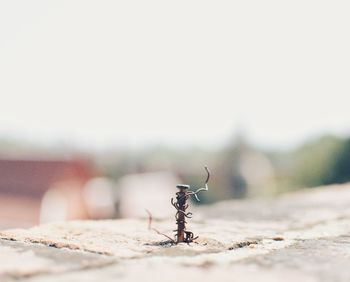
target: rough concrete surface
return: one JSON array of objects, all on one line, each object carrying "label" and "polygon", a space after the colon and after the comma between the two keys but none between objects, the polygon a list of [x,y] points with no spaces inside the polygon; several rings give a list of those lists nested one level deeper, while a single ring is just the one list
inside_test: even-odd
[{"label": "rough concrete surface", "polygon": [[[6,230],[0,232],[0,281],[147,281],[177,281],[181,280],[222,281],[315,281],[350,281],[350,185],[343,185],[311,189],[284,195],[274,199],[266,199],[223,202],[194,210],[194,217],[188,221],[188,229],[200,236],[196,243],[174,245],[167,238],[148,229],[148,218],[133,220],[80,221],[50,224],[27,229]],[[174,219],[162,220],[154,219],[151,226],[172,237],[175,226]]]}]

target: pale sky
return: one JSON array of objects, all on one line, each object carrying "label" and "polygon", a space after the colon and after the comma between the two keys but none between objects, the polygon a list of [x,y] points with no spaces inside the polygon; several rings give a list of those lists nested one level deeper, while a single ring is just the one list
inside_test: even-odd
[{"label": "pale sky", "polygon": [[308,138],[329,132],[344,135],[350,134],[350,1],[246,1],[96,1],[47,1],[26,1],[0,0],[0,137],[13,136],[47,143],[63,141],[89,146],[103,147],[113,145],[144,146],[154,144],[190,146],[219,146],[225,143],[236,130],[243,129],[250,140],[259,146],[284,148],[298,144]]}]

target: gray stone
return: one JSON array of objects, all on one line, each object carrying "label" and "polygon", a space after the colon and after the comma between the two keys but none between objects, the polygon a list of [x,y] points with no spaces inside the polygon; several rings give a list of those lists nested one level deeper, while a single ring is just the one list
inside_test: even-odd
[{"label": "gray stone", "polygon": [[[137,220],[78,221],[50,224],[27,229],[8,230],[0,232],[0,281],[101,281],[174,281],[194,279],[204,281],[286,281],[350,281],[350,186],[345,185],[306,190],[272,199],[266,199],[222,202],[211,206],[200,208],[194,211],[194,218],[189,221],[188,228],[199,236],[197,243],[172,245],[166,237],[149,230],[147,217]],[[173,219],[165,220],[154,219],[152,226],[165,234],[172,236],[175,223]]]}]

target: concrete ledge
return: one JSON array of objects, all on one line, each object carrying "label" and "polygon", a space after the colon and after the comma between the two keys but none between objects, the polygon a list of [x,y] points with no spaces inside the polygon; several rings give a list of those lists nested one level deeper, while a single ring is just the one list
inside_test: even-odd
[{"label": "concrete ledge", "polygon": [[[350,281],[350,212],[350,187],[346,185],[307,190],[283,196],[275,199],[259,200],[229,201],[198,209],[194,213],[194,217],[188,224],[189,229],[200,236],[196,244],[186,244],[172,245],[162,236],[147,229],[148,219],[128,220],[82,221],[50,224],[27,229],[8,230],[0,232],[0,281],[13,281],[18,279],[28,281],[99,281],[179,281],[179,277],[183,279],[192,279],[230,281],[234,278],[238,281],[294,281],[298,279],[305,281]],[[171,235],[176,223],[172,220],[154,220],[152,225],[162,232]]]}]

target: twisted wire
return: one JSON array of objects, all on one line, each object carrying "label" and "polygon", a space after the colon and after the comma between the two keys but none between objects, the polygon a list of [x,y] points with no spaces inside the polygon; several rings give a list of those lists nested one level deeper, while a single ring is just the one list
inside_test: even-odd
[{"label": "twisted wire", "polygon": [[[187,231],[186,227],[187,221],[186,223],[186,218],[192,218],[192,213],[190,212],[186,212],[186,211],[189,206],[186,202],[189,198],[193,194],[197,200],[198,201],[200,201],[197,194],[202,191],[208,191],[208,187],[207,183],[208,183],[210,177],[210,173],[207,167],[205,165],[205,169],[207,173],[207,177],[205,181],[205,188],[200,188],[195,191],[180,191],[176,193],[176,201],[175,203],[173,198],[171,198],[171,203],[177,211],[175,215],[176,222],[178,226],[183,226],[183,230],[185,234],[184,242],[188,243],[193,242],[196,238],[197,240],[198,236],[195,237],[193,233],[191,231]],[[176,240],[178,235],[178,234],[176,232],[175,237]],[[182,216],[184,217],[180,217],[180,214],[184,215]],[[177,231],[179,230],[175,230],[173,231]]]}]

